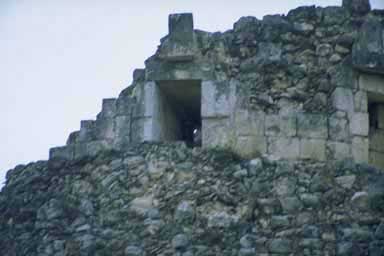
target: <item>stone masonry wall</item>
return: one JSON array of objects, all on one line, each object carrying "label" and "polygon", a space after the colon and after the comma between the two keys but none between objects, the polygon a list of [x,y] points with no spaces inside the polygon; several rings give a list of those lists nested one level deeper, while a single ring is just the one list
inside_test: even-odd
[{"label": "stone masonry wall", "polygon": [[284,15],[268,15],[259,20],[253,17],[244,17],[234,24],[233,29],[223,32],[210,33],[194,29],[192,14],[174,14],[169,17],[169,34],[163,38],[157,52],[147,60],[145,69],[135,71],[133,84],[122,93],[117,100],[105,100],[102,111],[96,121],[83,122],[80,131],[71,135],[67,146],[51,150],[51,157],[75,158],[83,154],[93,154],[102,148],[119,148],[122,144],[154,140],[162,129],[166,129],[164,116],[173,116],[163,112],[163,117],[159,117],[156,96],[157,82],[170,81],[197,80],[201,81],[202,104],[201,109],[203,146],[228,148],[247,158],[264,155],[285,159],[314,159],[320,161],[351,158],[358,162],[370,162],[380,166],[377,147],[369,141],[381,138],[380,133],[370,135],[368,106],[370,95],[384,95],[384,74],[383,69],[384,43],[381,35],[384,30],[384,11],[370,9],[368,0],[356,1],[343,1],[343,7],[300,7]]},{"label": "stone masonry wall", "polygon": [[70,161],[57,159],[20,166],[8,172],[6,185],[0,193],[0,255],[56,256],[109,255],[125,256],[166,255],[227,256],[275,255],[316,256],[343,256],[360,255],[379,256],[384,255],[384,172],[364,164],[356,165],[350,161],[331,161],[324,163],[305,161],[285,161],[258,157],[249,161],[238,159],[229,152],[197,148],[191,149],[180,143],[166,144],[151,144],[130,146],[121,151],[104,151],[94,156]]}]

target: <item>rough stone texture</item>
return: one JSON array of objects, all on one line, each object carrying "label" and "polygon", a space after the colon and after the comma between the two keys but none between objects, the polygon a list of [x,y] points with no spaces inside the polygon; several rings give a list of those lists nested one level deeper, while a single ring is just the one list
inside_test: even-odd
[{"label": "rough stone texture", "polygon": [[[282,158],[311,157],[316,160],[334,159],[350,153],[332,155],[345,146],[333,142],[353,144],[353,136],[371,137],[372,129],[368,124],[370,119],[367,106],[375,102],[384,102],[384,82],[382,64],[383,41],[382,37],[384,14],[380,11],[371,11],[367,0],[345,0],[342,7],[300,7],[289,12],[286,16],[268,15],[261,20],[251,17],[242,17],[234,25],[233,29],[224,32],[211,33],[194,29],[192,13],[173,14],[169,16],[169,34],[163,38],[155,54],[145,61],[145,69],[134,70],[133,84],[121,92],[117,99],[104,99],[102,110],[94,121],[88,120],[81,125],[81,129],[70,134],[65,150],[53,150],[52,156],[63,154],[68,159],[87,155],[87,144],[97,141],[108,143],[110,147],[118,150],[126,145],[146,141],[172,141],[179,140],[187,141],[186,124],[191,122],[191,113],[186,110],[185,102],[193,102],[195,111],[194,126],[202,135],[202,147],[219,147],[231,150],[246,158],[253,158],[265,154]],[[321,154],[305,152],[300,153],[296,142],[290,151],[283,150],[275,145],[289,145],[288,141],[297,141],[301,139],[321,139],[321,153],[325,144],[330,146]],[[164,95],[159,88],[161,84],[168,84],[169,88],[186,86],[185,93]],[[187,87],[193,85],[199,88],[194,101]],[[362,156],[355,149],[352,157]]]},{"label": "rough stone texture", "polygon": [[[155,54],[145,61],[145,68],[134,72],[132,85],[122,91],[117,99],[105,99],[96,120],[81,121],[80,130],[70,134],[66,146],[50,149],[50,160],[18,166],[8,172],[6,185],[0,193],[0,255],[115,255],[361,255],[383,255],[384,247],[384,173],[373,166],[384,168],[383,115],[380,105],[384,104],[383,33],[384,11],[371,11],[367,0],[345,0],[342,7],[299,7],[284,15],[267,15],[261,21],[254,17],[242,17],[226,32],[210,33],[194,29],[192,14],[177,14],[169,16],[169,34],[163,38]],[[194,142],[193,129],[202,133],[202,148]],[[164,97],[166,85],[180,92]],[[193,85],[197,88],[193,98],[190,90]]]},{"label": "rough stone texture", "polygon": [[350,161],[334,162],[283,161],[260,158],[249,161],[239,159],[230,152],[217,150],[191,149],[180,143],[166,144],[145,143],[119,151],[104,151],[94,156],[76,160],[53,159],[19,166],[7,173],[7,183],[0,193],[0,254],[8,255],[108,255],[112,252],[117,255],[335,255],[335,249],[342,255],[356,251],[352,245],[358,245],[362,253],[369,251],[369,255],[381,255],[383,249],[384,227],[383,217],[384,173],[366,165],[356,165]]}]

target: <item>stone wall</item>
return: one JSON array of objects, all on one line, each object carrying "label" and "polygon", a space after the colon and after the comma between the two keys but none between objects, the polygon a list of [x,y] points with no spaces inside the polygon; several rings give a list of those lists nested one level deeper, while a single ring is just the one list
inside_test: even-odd
[{"label": "stone wall", "polygon": [[0,254],[37,256],[60,255],[94,255],[143,256],[155,255],[248,256],[254,255],[337,256],[363,255],[376,256],[384,255],[384,173],[365,164],[356,165],[350,161],[331,161],[324,163],[305,161],[285,161],[258,157],[249,161],[239,159],[229,152],[197,148],[191,149],[180,143],[166,144],[145,143],[119,151],[104,151],[94,156],[72,161],[64,161],[57,159],[20,166],[8,172],[6,185],[0,193]]},{"label": "stone wall", "polygon": [[97,148],[107,147],[118,149],[123,144],[147,141],[170,140],[180,137],[175,129],[177,118],[172,112],[172,108],[162,108],[157,85],[163,83],[177,83],[191,81],[201,81],[201,118],[203,146],[227,148],[247,158],[265,155],[283,159],[311,159],[322,161],[337,159],[352,159],[358,162],[369,162],[381,167],[380,158],[382,150],[378,145],[384,144],[380,130],[374,132],[369,125],[368,105],[384,95],[383,70],[384,43],[381,35],[384,30],[384,11],[370,9],[368,0],[355,1],[343,1],[343,7],[318,7],[312,6],[300,7],[291,11],[286,15],[266,15],[262,20],[252,17],[243,17],[235,23],[233,29],[223,32],[210,33],[194,29],[192,14],[175,14],[169,16],[169,34],[163,38],[155,54],[145,61],[146,69],[135,71],[133,84],[122,93],[117,100],[106,100],[96,121],[84,122],[80,131],[71,135],[66,147],[52,150],[51,157],[68,155],[75,157]]}]

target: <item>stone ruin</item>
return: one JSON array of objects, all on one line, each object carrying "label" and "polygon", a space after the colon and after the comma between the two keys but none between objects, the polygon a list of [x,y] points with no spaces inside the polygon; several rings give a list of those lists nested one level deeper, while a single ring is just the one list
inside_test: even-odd
[{"label": "stone ruin", "polygon": [[351,159],[359,163],[368,163],[384,169],[384,10],[371,10],[369,1],[344,1],[342,7],[301,7],[291,11],[286,15],[266,15],[262,20],[252,17],[244,17],[234,24],[233,29],[223,32],[210,33],[194,29],[192,13],[175,14],[169,15],[169,34],[163,38],[155,54],[145,61],[145,69],[134,70],[132,85],[122,91],[117,99],[104,99],[101,111],[95,120],[81,121],[81,130],[71,133],[65,146],[50,149],[50,158],[60,158],[68,160],[79,159],[87,155],[94,155],[105,149],[120,149],[128,145],[145,141],[183,141],[190,145],[200,144],[195,134],[201,132],[201,142],[203,147],[227,148],[246,158],[268,156],[276,159],[311,160],[321,161]]}]

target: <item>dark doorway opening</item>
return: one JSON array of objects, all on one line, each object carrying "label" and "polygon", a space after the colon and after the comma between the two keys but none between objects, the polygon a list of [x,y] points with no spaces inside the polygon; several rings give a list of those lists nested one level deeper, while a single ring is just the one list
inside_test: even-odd
[{"label": "dark doorway opening", "polygon": [[369,163],[377,167],[384,169],[384,95],[380,94],[374,94],[368,93],[368,103],[369,125]]},{"label": "dark doorway opening", "polygon": [[184,141],[189,146],[201,146],[201,80],[179,80],[175,81],[157,81],[158,93],[158,109],[155,110],[158,114],[154,122],[158,122],[158,137],[160,141]]}]

